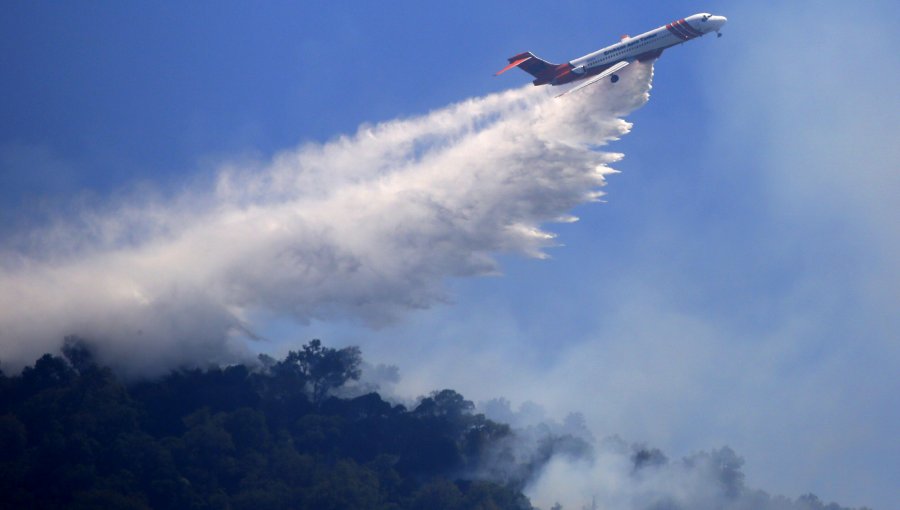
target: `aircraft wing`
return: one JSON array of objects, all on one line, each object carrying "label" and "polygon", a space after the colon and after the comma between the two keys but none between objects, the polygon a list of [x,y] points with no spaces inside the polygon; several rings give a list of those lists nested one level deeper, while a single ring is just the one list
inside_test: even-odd
[{"label": "aircraft wing", "polygon": [[581,89],[597,82],[607,77],[629,65],[630,61],[626,60],[622,60],[614,64],[599,74],[583,83],[556,96],[558,98]]}]

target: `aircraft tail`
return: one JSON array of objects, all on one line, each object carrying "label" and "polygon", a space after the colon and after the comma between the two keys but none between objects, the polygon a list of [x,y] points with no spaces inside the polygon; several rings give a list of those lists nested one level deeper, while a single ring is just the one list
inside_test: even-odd
[{"label": "aircraft tail", "polygon": [[518,67],[535,77],[534,85],[541,85],[552,82],[559,73],[560,65],[554,64],[541,59],[530,52],[525,52],[508,58],[509,64],[494,75],[499,75],[513,67]]}]

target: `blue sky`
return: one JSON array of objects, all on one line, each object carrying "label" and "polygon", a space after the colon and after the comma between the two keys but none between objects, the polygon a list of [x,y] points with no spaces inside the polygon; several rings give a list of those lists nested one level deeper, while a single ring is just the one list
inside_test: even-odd
[{"label": "blue sky", "polygon": [[608,4],[593,2],[396,2],[385,4],[354,2],[199,2],[180,4],[12,2],[0,17],[0,233],[5,252],[49,250],[27,240],[32,230],[54,216],[147,193],[166,199],[211,183],[223,165],[255,165],[303,144],[326,142],[370,124],[422,115],[460,101],[528,84],[524,72],[492,77],[509,56],[528,49],[551,61],[565,61],[610,43],[623,33],[638,33],[697,11],[728,15],[723,39],[704,38],[667,51],[656,65],[650,102],[627,117],[633,131],[603,149],[626,154],[608,181],[606,203],[580,205],[573,211],[582,221],[549,226],[563,247],[550,248],[548,261],[500,253],[502,277],[448,278],[442,285],[448,302],[409,312],[376,329],[352,319],[296,323],[277,310],[259,314],[252,326],[270,339],[252,348],[278,354],[316,336],[336,344],[359,343],[368,359],[400,366],[399,394],[417,395],[446,385],[477,401],[506,395],[515,405],[533,399],[553,416],[582,411],[597,435],[614,433],[658,446],[674,456],[728,444],[745,458],[749,484],[794,497],[808,491],[843,504],[887,508],[897,499],[900,341],[900,235],[898,201],[898,110],[897,5],[888,1],[784,6],[782,2],[695,3],[675,1]]}]

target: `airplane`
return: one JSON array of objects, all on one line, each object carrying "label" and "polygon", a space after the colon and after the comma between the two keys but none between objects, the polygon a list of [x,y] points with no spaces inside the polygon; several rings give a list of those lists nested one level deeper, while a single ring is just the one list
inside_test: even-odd
[{"label": "airplane", "polygon": [[702,12],[676,21],[634,37],[623,35],[619,42],[563,64],[553,64],[539,58],[530,52],[521,53],[508,59],[509,64],[494,75],[497,76],[514,67],[518,67],[535,77],[533,84],[537,86],[547,84],[553,86],[565,84],[581,80],[587,81],[557,96],[559,97],[576,91],[609,77],[612,83],[616,83],[619,79],[617,72],[636,61],[643,62],[658,58],[664,50],[713,31],[721,38],[720,28],[728,21],[726,17]]}]

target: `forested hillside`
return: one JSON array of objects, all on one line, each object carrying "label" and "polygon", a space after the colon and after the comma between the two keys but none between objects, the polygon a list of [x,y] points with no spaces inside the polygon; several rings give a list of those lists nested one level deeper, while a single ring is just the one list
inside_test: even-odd
[{"label": "forested hillside", "polygon": [[387,403],[376,392],[345,400],[328,396],[331,390],[359,377],[360,356],[357,348],[329,349],[314,341],[279,361],[264,358],[260,367],[237,366],[177,371],[160,380],[125,385],[107,368],[96,365],[84,343],[69,338],[62,357],[45,355],[17,376],[0,378],[0,505],[5,508],[289,509],[526,509],[532,507],[520,491],[522,482],[510,479],[502,483],[474,480],[473,474],[485,470],[486,451],[510,434],[510,428],[473,413],[473,404],[452,390],[436,392],[411,409]]}]

